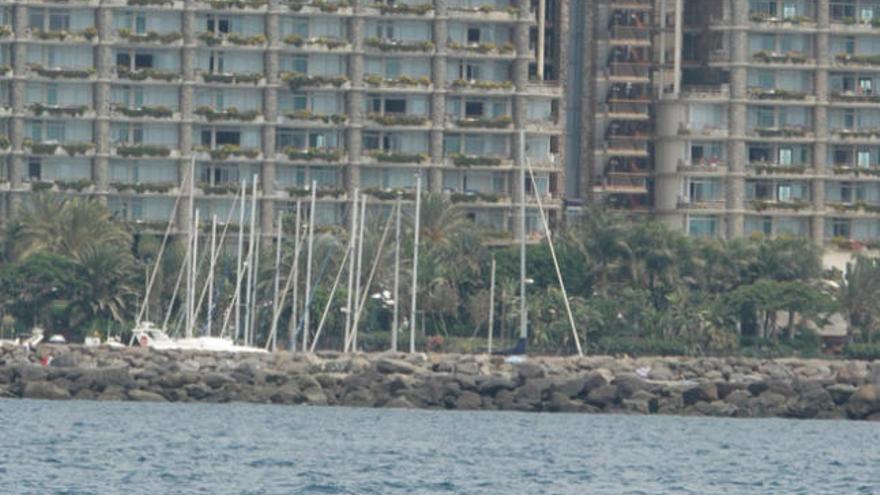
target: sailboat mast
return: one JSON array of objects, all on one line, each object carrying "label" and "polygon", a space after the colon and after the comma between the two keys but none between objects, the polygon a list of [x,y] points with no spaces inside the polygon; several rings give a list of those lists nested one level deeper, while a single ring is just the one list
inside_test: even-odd
[{"label": "sailboat mast", "polygon": [[215,213],[212,217],[210,249],[210,264],[208,276],[208,303],[206,323],[205,333],[210,336],[212,329],[212,322],[214,310],[214,279],[216,255],[216,238],[217,216]]},{"label": "sailboat mast", "polygon": [[254,253],[255,237],[256,230],[255,226],[256,222],[256,199],[257,193],[256,189],[257,183],[257,177],[256,174],[253,178],[250,219],[249,244],[246,264],[247,278],[245,285],[245,316],[243,332],[243,337],[245,345],[249,342],[250,336],[251,304],[251,289],[254,272],[254,261],[255,257]]},{"label": "sailboat mast", "polygon": [[[186,310],[185,314],[186,320],[185,330],[187,338],[191,337],[191,332],[193,324],[192,320],[192,316],[194,285],[191,274],[195,268],[193,260],[196,258],[193,252],[196,249],[191,249],[190,255],[187,259],[187,272],[185,292],[185,306]],[[194,220],[195,211],[194,204],[194,189],[195,167],[196,162],[194,156],[190,160],[188,192],[188,200],[187,221],[189,226],[188,245],[192,248],[194,244],[196,235],[195,230],[196,228]]]},{"label": "sailboat mast", "polygon": [[[357,233],[357,258],[355,278],[355,285],[354,296],[356,307],[361,299],[361,282],[363,267],[363,258],[364,238],[366,211],[366,204],[367,194],[361,195],[361,204],[359,221],[359,225]],[[355,351],[357,350],[358,321],[356,309],[352,327],[352,350]]]},{"label": "sailboat mast", "polygon": [[312,296],[311,292],[312,274],[312,266],[314,235],[316,193],[317,183],[313,180],[311,184],[311,192],[309,218],[306,269],[306,274],[305,297],[303,313],[303,328],[302,347],[305,352],[308,349],[310,325],[310,307]]},{"label": "sailboat mast", "polygon": [[198,239],[199,217],[199,211],[195,210],[194,218],[192,226],[193,235],[192,254],[190,263],[189,282],[187,289],[189,294],[187,296],[188,306],[186,334],[187,339],[193,337],[193,330],[196,324],[195,305],[195,289],[197,281],[198,263]]},{"label": "sailboat mast", "polygon": [[395,233],[395,252],[394,265],[393,298],[393,313],[391,343],[391,350],[396,352],[398,348],[399,312],[399,287],[400,265],[400,251],[401,241],[400,237],[401,229],[401,207],[402,205],[400,196],[398,196],[396,206]]},{"label": "sailboat mast", "polygon": [[496,265],[496,260],[493,255],[491,262],[490,282],[489,305],[488,330],[487,335],[487,353],[492,355],[495,306],[495,287]]},{"label": "sailboat mast", "polygon": [[245,344],[253,347],[257,330],[256,326],[259,306],[257,304],[257,288],[259,280],[259,272],[262,236],[261,229],[257,225],[255,235],[255,244],[252,282],[250,303],[251,305],[248,339]]},{"label": "sailboat mast", "polygon": [[520,135],[519,159],[520,159],[519,183],[521,200],[520,205],[519,223],[520,237],[520,331],[518,347],[522,346],[521,348],[524,352],[528,337],[527,320],[526,279],[526,200],[525,149],[525,132],[521,130]]},{"label": "sailboat mast", "polygon": [[[279,311],[278,305],[280,304],[279,293],[281,261],[282,223],[282,216],[279,214],[277,223],[276,242],[275,265],[275,272],[273,292],[273,299],[274,303],[273,308],[273,313]],[[271,349],[274,353],[276,346],[277,319],[273,317],[272,324],[270,331],[270,335],[272,340],[271,345]]]},{"label": "sailboat mast", "polygon": [[356,187],[353,193],[350,216],[349,243],[348,249],[351,254],[349,257],[349,263],[347,287],[345,324],[344,329],[343,352],[348,352],[348,344],[351,331],[351,324],[354,310],[353,305],[354,281],[354,277],[356,266],[355,253],[358,225],[358,208],[359,192]]},{"label": "sailboat mast", "polygon": [[418,261],[419,247],[420,225],[421,187],[421,173],[419,173],[416,178],[415,218],[414,219],[414,240],[413,263],[412,275],[411,302],[410,332],[409,353],[415,353],[415,337],[417,306],[418,278]]},{"label": "sailboat mast", "polygon": [[235,304],[235,324],[234,341],[239,338],[241,330],[241,307],[240,302],[241,280],[241,276],[243,268],[243,250],[245,210],[247,190],[246,185],[246,180],[241,181],[241,198],[239,214],[237,249],[237,257],[236,280],[235,291],[236,297],[234,298]]},{"label": "sailboat mast", "polygon": [[289,324],[289,348],[292,353],[296,350],[296,329],[298,322],[298,318],[299,272],[299,262],[301,246],[301,200],[297,200],[296,205],[295,231],[294,238],[293,277],[293,289],[291,308],[291,316]]}]

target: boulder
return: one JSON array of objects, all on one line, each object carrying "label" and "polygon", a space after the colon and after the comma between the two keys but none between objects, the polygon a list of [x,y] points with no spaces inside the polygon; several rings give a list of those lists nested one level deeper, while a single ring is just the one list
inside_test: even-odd
[{"label": "boulder", "polygon": [[454,402],[454,408],[458,410],[477,410],[482,409],[482,397],[477,393],[470,391],[463,391]]},{"label": "boulder", "polygon": [[591,390],[586,397],[586,402],[591,405],[604,409],[611,405],[617,400],[618,390],[615,385],[605,385]]},{"label": "boulder", "polygon": [[856,390],[856,387],[848,384],[839,383],[829,386],[826,390],[830,395],[835,404],[840,405],[846,403]]},{"label": "boulder", "polygon": [[737,411],[737,407],[734,405],[722,400],[718,400],[710,402],[699,402],[693,405],[693,409],[702,415],[716,417],[732,417],[736,415]]},{"label": "boulder", "polygon": [[494,395],[501,390],[513,390],[515,387],[515,383],[509,378],[504,376],[496,375],[495,376],[491,376],[479,383],[478,388],[480,394],[485,395]]},{"label": "boulder", "polygon": [[377,361],[375,366],[377,371],[384,374],[396,373],[403,374],[411,374],[415,373],[417,369],[414,365],[402,360],[390,358],[383,358]]},{"label": "boulder", "polygon": [[42,381],[30,381],[25,384],[22,397],[30,399],[41,399],[54,400],[69,399],[70,395],[67,390],[53,383]]},{"label": "boulder", "polygon": [[524,381],[530,379],[543,378],[545,375],[545,370],[541,365],[536,363],[527,361],[516,366],[516,370],[520,380]]},{"label": "boulder", "polygon": [[719,395],[715,383],[705,383],[685,390],[682,394],[682,396],[685,406],[689,406],[701,402],[713,402],[719,400]]},{"label": "boulder", "polygon": [[862,419],[876,412],[880,412],[880,390],[876,384],[867,384],[857,388],[846,402],[847,413],[852,417],[856,419]]},{"label": "boulder", "polygon": [[415,407],[411,402],[404,397],[395,397],[390,400],[384,404],[384,407],[390,408],[403,409],[411,409]]},{"label": "boulder", "polygon": [[614,379],[614,375],[609,370],[602,368],[595,370],[588,373],[584,381],[584,389],[589,392],[607,385]]},{"label": "boulder", "polygon": [[76,352],[67,352],[58,355],[53,358],[50,365],[54,367],[75,367],[80,365],[82,358],[80,354]]},{"label": "boulder", "polygon": [[581,395],[585,388],[586,382],[583,376],[566,379],[557,379],[554,384],[554,390],[570,398],[576,397]]}]

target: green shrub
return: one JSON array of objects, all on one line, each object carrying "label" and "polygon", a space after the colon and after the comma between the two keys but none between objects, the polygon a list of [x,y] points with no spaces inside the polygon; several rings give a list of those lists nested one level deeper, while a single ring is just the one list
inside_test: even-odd
[{"label": "green shrub", "polygon": [[853,343],[846,346],[844,353],[845,356],[850,359],[871,360],[880,360],[880,343],[861,343],[859,344]]}]

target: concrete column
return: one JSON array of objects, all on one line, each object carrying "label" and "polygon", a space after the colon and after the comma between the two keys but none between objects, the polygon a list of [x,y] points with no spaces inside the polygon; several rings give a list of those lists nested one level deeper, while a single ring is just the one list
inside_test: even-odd
[{"label": "concrete column", "polygon": [[345,175],[345,187],[350,190],[361,185],[360,164],[362,160],[362,138],[364,122],[364,111],[365,89],[363,84],[364,68],[364,18],[358,16],[367,4],[366,0],[358,0],[353,4],[355,16],[349,20],[349,40],[352,46],[352,53],[349,58],[349,76],[351,88],[347,95],[347,112],[349,120],[349,126],[346,137],[348,156],[348,162]]},{"label": "concrete column", "polygon": [[730,88],[732,101],[729,108],[728,175],[725,179],[727,217],[726,222],[726,235],[730,238],[743,236],[744,226],[745,170],[747,158],[745,143],[746,118],[747,76],[745,65],[748,61],[748,39],[744,23],[748,16],[748,2],[731,0],[732,19],[738,24],[730,34],[730,45],[729,50],[731,67],[730,74]]},{"label": "concrete column", "polygon": [[[25,136],[24,131],[25,92],[26,86],[25,80],[18,77],[27,75],[27,43],[22,41],[16,41],[11,46],[13,72],[16,78],[11,85],[11,106],[15,115],[10,122],[10,141],[12,145],[8,161],[7,177],[13,189],[21,188],[25,177],[25,168],[26,160],[22,154],[22,142]],[[28,11],[27,6],[16,3],[13,7],[13,29],[17,37],[22,37],[26,35],[28,27]],[[12,211],[18,199],[16,195],[10,195]]]},{"label": "concrete column", "polygon": [[443,147],[445,118],[447,49],[446,42],[448,37],[447,14],[447,0],[435,0],[435,20],[433,26],[433,38],[436,49],[432,62],[433,93],[431,103],[431,119],[432,129],[430,133],[430,156],[428,189],[434,193],[442,192],[444,153]]},{"label": "concrete column", "polygon": [[815,89],[814,93],[819,104],[814,111],[816,139],[813,150],[813,166],[816,175],[812,178],[812,200],[815,212],[811,218],[811,237],[814,243],[820,246],[824,243],[824,209],[825,183],[822,177],[827,166],[827,141],[828,137],[827,120],[827,108],[825,104],[828,100],[828,69],[821,67],[827,65],[831,59],[829,44],[830,14],[830,0],[816,0],[817,16],[817,24],[820,30],[816,35],[816,56],[819,67],[815,73]]}]

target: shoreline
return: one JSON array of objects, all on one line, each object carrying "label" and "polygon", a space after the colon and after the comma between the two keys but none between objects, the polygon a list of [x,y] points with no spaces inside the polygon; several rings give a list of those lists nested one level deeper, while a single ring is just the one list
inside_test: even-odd
[{"label": "shoreline", "polygon": [[[619,358],[606,356],[570,357],[530,357],[523,363],[507,363],[502,356],[442,354],[343,354],[339,352],[247,354],[152,350],[148,349],[42,345],[30,352],[20,347],[0,346],[0,398],[198,402],[232,402],[437,409],[686,415],[729,417],[766,417],[869,420],[880,421],[880,361],[834,360],[787,358],[780,359],[655,357]],[[40,365],[40,358],[53,356],[49,366]]]}]

